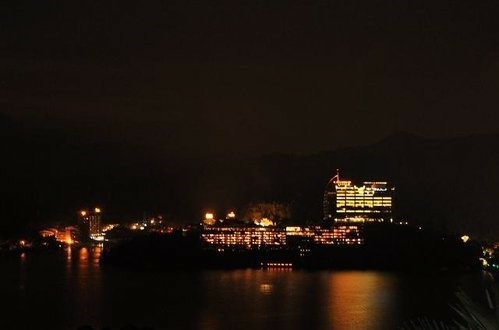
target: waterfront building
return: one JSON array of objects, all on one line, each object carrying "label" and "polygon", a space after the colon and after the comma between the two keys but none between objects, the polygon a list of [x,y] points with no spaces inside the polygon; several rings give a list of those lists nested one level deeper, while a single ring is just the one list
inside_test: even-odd
[{"label": "waterfront building", "polygon": [[213,226],[204,228],[201,235],[203,241],[208,244],[220,247],[231,247],[252,248],[256,248],[264,246],[284,246],[286,243],[286,231],[280,228],[256,227],[223,227]]},{"label": "waterfront building", "polygon": [[366,181],[361,184],[357,185],[348,180],[341,180],[339,174],[339,170],[336,175],[329,180],[324,193],[323,202],[323,216],[324,220],[330,220],[339,223],[379,222],[392,221],[392,199],[395,188],[390,186],[386,181]]},{"label": "waterfront building", "polygon": [[77,242],[78,231],[76,227],[72,226],[65,226],[64,229],[57,232],[56,241],[61,242],[68,244],[72,244],[76,242]]},{"label": "waterfront building", "polygon": [[102,212],[100,208],[97,207],[92,210],[81,210],[78,214],[78,227],[82,241],[87,241],[91,239],[97,239],[102,236],[101,231],[101,216]]},{"label": "waterfront building", "polygon": [[71,226],[67,226],[63,228],[48,228],[40,230],[39,233],[40,236],[45,239],[53,239],[59,243],[72,244],[77,243],[79,234],[78,228]]},{"label": "waterfront building", "polygon": [[312,227],[286,227],[287,242],[289,245],[292,241],[299,242],[298,244],[302,244],[306,242],[316,245],[357,245],[365,243],[358,225],[335,225],[330,228]]},{"label": "waterfront building", "polygon": [[209,246],[217,248],[236,248],[251,249],[263,247],[269,248],[291,246],[318,245],[360,245],[364,243],[359,227],[355,225],[335,225],[330,228],[312,227],[264,227],[244,226],[240,227],[234,226],[229,227],[213,226],[205,226],[202,231],[201,236],[202,241]]}]

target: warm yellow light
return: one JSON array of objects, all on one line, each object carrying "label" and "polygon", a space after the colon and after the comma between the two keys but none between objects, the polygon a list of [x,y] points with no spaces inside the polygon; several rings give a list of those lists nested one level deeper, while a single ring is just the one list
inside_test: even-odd
[{"label": "warm yellow light", "polygon": [[467,235],[463,235],[461,238],[461,240],[465,243],[471,238]]},{"label": "warm yellow light", "polygon": [[257,220],[256,219],[255,224],[263,227],[271,226],[275,225],[274,224],[271,220],[267,218],[264,218],[259,221]]},{"label": "warm yellow light", "polygon": [[95,210],[94,208],[95,213],[101,213],[101,209],[96,207]]},{"label": "warm yellow light", "polygon": [[229,218],[234,219],[236,216],[235,212],[232,211],[227,214],[227,218]]},{"label": "warm yellow light", "polygon": [[81,216],[86,216],[87,214],[87,212],[86,211],[82,211],[80,212]]},{"label": "warm yellow light", "polygon": [[205,214],[205,218],[206,220],[210,220],[214,219],[214,214],[209,212]]}]

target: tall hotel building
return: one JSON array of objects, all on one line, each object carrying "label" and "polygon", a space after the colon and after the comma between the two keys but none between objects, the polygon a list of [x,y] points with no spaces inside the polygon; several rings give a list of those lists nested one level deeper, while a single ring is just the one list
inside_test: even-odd
[{"label": "tall hotel building", "polygon": [[87,241],[101,235],[101,208],[96,208],[93,210],[82,210],[79,212],[78,223],[78,227],[80,234],[82,240]]},{"label": "tall hotel building", "polygon": [[387,182],[381,181],[370,181],[364,182],[360,185],[356,185],[348,180],[341,180],[339,176],[339,171],[328,183],[325,190],[323,200],[323,212],[324,220],[334,220],[335,223],[342,222],[383,222],[392,220],[392,196],[395,188],[390,186]]}]

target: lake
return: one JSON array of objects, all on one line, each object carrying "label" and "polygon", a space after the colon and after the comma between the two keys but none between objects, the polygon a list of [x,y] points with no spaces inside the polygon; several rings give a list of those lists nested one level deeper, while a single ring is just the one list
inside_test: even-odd
[{"label": "lake", "polygon": [[454,274],[450,273],[408,274],[373,271],[337,271],[263,270],[197,271],[193,272],[139,271],[99,264],[101,247],[88,247],[56,252],[25,252],[21,254],[0,256],[0,295],[2,300],[0,329],[75,329],[86,324],[96,329],[106,328],[119,329],[126,326],[160,329],[394,329],[409,321],[422,316],[442,320],[457,318],[450,305],[457,303],[455,293],[461,287],[484,312],[494,315],[487,307],[481,273]]}]

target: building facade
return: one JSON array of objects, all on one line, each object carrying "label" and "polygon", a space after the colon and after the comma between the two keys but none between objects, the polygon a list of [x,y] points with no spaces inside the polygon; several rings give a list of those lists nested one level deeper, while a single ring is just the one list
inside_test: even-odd
[{"label": "building facade", "polygon": [[325,190],[323,200],[323,214],[324,220],[330,220],[336,222],[383,222],[392,220],[393,194],[395,188],[390,186],[386,181],[366,181],[359,185],[354,184],[349,180],[341,180],[338,172],[328,183]]},{"label": "building facade", "polygon": [[330,228],[312,227],[288,227],[284,228],[274,227],[231,227],[205,226],[202,231],[201,236],[203,242],[209,246],[217,248],[233,248],[252,249],[264,247],[270,248],[274,247],[295,246],[303,245],[305,243],[315,245],[360,245],[364,243],[359,227],[355,225],[335,225]]},{"label": "building facade", "polygon": [[87,241],[101,236],[101,217],[102,213],[100,208],[95,208],[92,210],[81,210],[78,214],[78,228],[80,233],[80,237],[82,241]]}]

